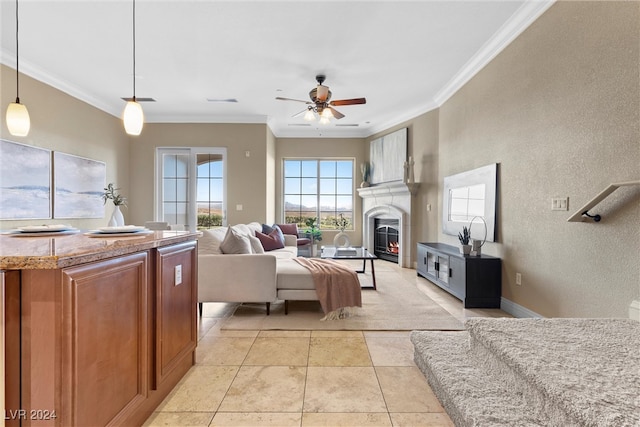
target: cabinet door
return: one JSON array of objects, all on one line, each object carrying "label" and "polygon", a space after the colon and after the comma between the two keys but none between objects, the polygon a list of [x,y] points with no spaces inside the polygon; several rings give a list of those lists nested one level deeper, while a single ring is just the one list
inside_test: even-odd
[{"label": "cabinet door", "polygon": [[60,425],[94,426],[103,425],[120,425],[139,408],[148,395],[148,334],[150,329],[148,314],[148,252],[143,252],[62,270],[62,320],[63,324],[62,351],[62,405],[58,414]]},{"label": "cabinet door", "polygon": [[155,350],[156,354],[155,387],[159,386],[186,355],[194,351],[197,343],[196,307],[197,303],[197,276],[196,271],[197,254],[195,241],[157,249],[156,276],[158,280],[156,287],[156,341]]},{"label": "cabinet door", "polygon": [[450,293],[464,301],[465,297],[466,277],[466,264],[465,259],[452,256],[451,255],[450,260],[451,275],[449,285],[450,289]]},{"label": "cabinet door", "polygon": [[427,259],[428,253],[426,248],[419,243],[417,246],[417,273],[425,277],[427,273]]},{"label": "cabinet door", "polygon": [[448,287],[449,285],[449,278],[450,274],[449,267],[449,257],[447,256],[437,255],[437,279],[443,284]]}]

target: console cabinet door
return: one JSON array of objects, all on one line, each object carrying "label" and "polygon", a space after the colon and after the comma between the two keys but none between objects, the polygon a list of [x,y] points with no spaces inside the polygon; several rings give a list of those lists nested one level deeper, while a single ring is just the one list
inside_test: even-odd
[{"label": "console cabinet door", "polygon": [[428,274],[427,271],[427,261],[428,251],[423,245],[419,244],[417,246],[417,273],[424,277]]},{"label": "console cabinet door", "polygon": [[148,350],[150,324],[148,314],[149,267],[147,251],[62,270],[62,361],[61,365],[62,405],[57,414],[59,425],[92,426],[121,425],[126,424],[127,418],[136,412],[146,399],[149,391]]},{"label": "console cabinet door", "polygon": [[197,271],[196,267],[197,257],[196,242],[188,242],[157,249],[156,262],[156,276],[159,280],[156,289],[156,320],[155,371],[154,388],[158,387],[179,364],[188,353],[192,353],[196,347],[197,341],[196,309],[197,303]]}]

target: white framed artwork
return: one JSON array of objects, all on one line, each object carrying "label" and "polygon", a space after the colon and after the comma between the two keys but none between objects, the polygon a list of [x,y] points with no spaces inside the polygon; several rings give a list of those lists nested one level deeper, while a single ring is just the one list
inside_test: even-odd
[{"label": "white framed artwork", "polygon": [[370,146],[371,180],[371,184],[378,184],[387,182],[402,181],[405,177],[405,163],[407,160],[407,138],[408,128],[403,128],[392,133],[371,141]]}]

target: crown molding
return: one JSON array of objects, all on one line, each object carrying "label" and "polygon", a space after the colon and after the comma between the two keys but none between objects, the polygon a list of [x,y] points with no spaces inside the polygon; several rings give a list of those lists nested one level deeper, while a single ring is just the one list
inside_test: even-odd
[{"label": "crown molding", "polygon": [[554,4],[556,0],[532,0],[524,3],[483,46],[435,96],[435,103],[440,107],[455,93],[489,63],[539,17],[550,7]]}]

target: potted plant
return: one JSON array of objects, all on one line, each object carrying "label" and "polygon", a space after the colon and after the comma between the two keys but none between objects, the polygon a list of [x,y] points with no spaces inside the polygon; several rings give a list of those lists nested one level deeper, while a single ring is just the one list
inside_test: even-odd
[{"label": "potted plant", "polygon": [[318,218],[316,217],[305,218],[305,225],[310,228],[304,231],[310,236],[312,240],[312,244],[316,241],[322,241],[322,231],[318,228],[317,224]]},{"label": "potted plant", "polygon": [[471,245],[469,244],[470,240],[470,234],[469,229],[465,226],[463,226],[462,232],[458,232],[458,237],[461,244],[460,252],[465,255],[469,254],[471,250]]},{"label": "potted plant", "polygon": [[124,226],[125,224],[123,215],[120,209],[120,206],[126,206],[126,198],[116,192],[121,189],[115,187],[114,183],[109,183],[107,187],[104,188],[104,192],[102,196],[103,200],[103,204],[106,204],[107,200],[112,200],[114,205],[114,210],[112,214],[111,218],[108,224],[110,226]]}]

